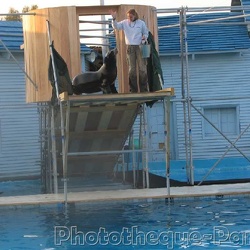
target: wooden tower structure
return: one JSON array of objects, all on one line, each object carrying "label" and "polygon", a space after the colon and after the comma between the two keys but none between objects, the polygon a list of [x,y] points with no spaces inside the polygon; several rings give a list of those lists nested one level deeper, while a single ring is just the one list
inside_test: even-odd
[{"label": "wooden tower structure", "polygon": [[[87,173],[95,173],[96,169],[102,168],[109,172],[113,169],[132,127],[138,112],[139,107],[147,102],[152,101],[162,100],[166,109],[166,114],[169,118],[170,98],[173,94],[172,90],[155,93],[129,94],[128,79],[128,71],[126,59],[126,49],[123,32],[118,31],[116,35],[116,42],[119,52],[117,57],[119,94],[105,95],[93,95],[71,96],[65,101],[58,98],[60,103],[60,113],[56,116],[52,106],[51,123],[51,144],[53,163],[51,174],[51,179],[54,184],[53,192],[58,192],[57,176],[63,176],[64,180],[65,201],[67,201],[67,177]],[[117,11],[117,21],[126,18],[126,11],[131,8],[135,8],[140,16],[146,23],[155,38],[156,47],[158,47],[158,34],[156,8],[151,6],[133,5],[114,5],[110,6],[76,6],[39,9],[32,11],[33,15],[23,16],[24,45],[25,57],[25,68],[27,73],[36,85],[30,83],[28,78],[26,82],[26,102],[46,103],[50,104],[52,88],[48,78],[48,67],[50,56],[50,45],[48,41],[53,41],[54,46],[67,64],[71,79],[81,71],[79,22],[82,16],[99,15],[109,15],[110,9]],[[169,133],[166,133],[167,166],[169,166]],[[47,22],[50,26],[50,39],[48,39]],[[166,118],[166,130],[169,131],[169,122]],[[57,133],[55,127],[61,127],[61,133]],[[144,171],[148,173],[147,166]],[[148,182],[145,187],[150,187]]]},{"label": "wooden tower structure", "polygon": [[[99,15],[109,15],[110,9],[117,11],[117,21],[126,18],[126,11],[131,8],[135,8],[138,12],[139,16],[144,19],[149,29],[157,39],[158,35],[156,8],[151,6],[133,5],[114,5],[112,6],[79,6],[61,7],[32,10],[33,15],[28,15],[23,17],[24,44],[25,56],[25,68],[27,73],[38,87],[37,91],[27,78],[26,87],[27,92],[26,99],[27,102],[45,102],[50,101],[51,95],[51,85],[48,79],[48,65],[50,54],[50,49],[48,45],[47,26],[45,21],[49,20],[51,29],[51,38],[56,49],[63,58],[67,64],[71,78],[78,74],[82,71],[81,67],[80,50],[80,34],[79,30],[80,22],[80,18],[84,16]],[[124,40],[124,35],[121,30],[116,33],[116,41],[119,52],[117,58],[119,90],[119,93],[129,93],[128,80],[128,71],[126,59],[126,48]],[[156,47],[159,41],[156,39]]]}]

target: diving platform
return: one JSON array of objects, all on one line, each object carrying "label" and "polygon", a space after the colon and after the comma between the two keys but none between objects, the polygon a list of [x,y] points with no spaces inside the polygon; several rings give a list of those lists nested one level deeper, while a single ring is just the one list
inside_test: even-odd
[{"label": "diving platform", "polygon": [[[174,88],[160,90],[163,86],[163,81],[159,86],[150,88],[150,84],[155,80],[148,80],[150,93],[129,93],[128,67],[126,57],[126,46],[123,32],[116,32],[116,46],[119,50],[116,57],[117,65],[118,94],[90,94],[74,95],[66,88],[64,78],[71,79],[83,71],[83,63],[86,59],[81,50],[82,20],[91,16],[109,15],[110,9],[117,12],[117,18],[121,19],[129,8],[136,8],[138,12],[143,18],[154,37],[155,48],[158,52],[158,32],[156,8],[152,6],[134,5],[113,5],[111,6],[70,6],[32,10],[30,14],[23,17],[23,25],[25,60],[25,69],[30,78],[26,80],[26,103],[39,103],[45,107],[41,123],[42,139],[42,180],[46,193],[59,193],[59,184],[63,183],[64,195],[64,201],[67,202],[69,178],[78,177],[112,175],[119,158],[126,153],[132,153],[136,152],[144,153],[142,167],[144,187],[149,187],[149,178],[147,153],[151,151],[148,147],[147,137],[143,136],[142,143],[143,147],[139,149],[124,150],[125,143],[129,136],[138,114],[143,114],[145,122],[146,111],[144,112],[147,106],[151,106],[156,102],[161,101],[164,109],[163,123],[165,127],[165,140],[161,149],[166,155],[167,186],[169,186],[170,150],[170,100],[174,93]],[[54,58],[52,50],[54,46],[65,62],[68,68],[67,73],[58,77],[55,71]],[[49,63],[51,59],[55,83],[51,84],[48,75],[48,64],[40,61]],[[135,162],[133,162],[133,178],[135,181]],[[155,75],[159,79],[159,73]],[[90,53],[90,49],[85,53]],[[56,102],[54,97],[56,92]]]},{"label": "diving platform", "polygon": [[[89,99],[90,101],[74,98],[74,102],[70,101],[69,127],[68,136],[68,177],[73,176],[84,176],[92,174],[101,175],[111,174],[119,156],[119,152],[114,152],[122,149],[128,137],[138,113],[139,107],[138,103],[115,103],[100,101],[94,102]],[[60,130],[56,134],[56,138],[60,139]],[[56,124],[60,124],[59,118]],[[58,160],[60,161],[61,157],[59,155]],[[62,161],[58,165],[62,166]],[[58,172],[62,174],[62,169]],[[93,96],[95,99],[97,96]]]},{"label": "diving platform", "polygon": [[[72,182],[75,187],[74,178],[90,178],[95,176],[113,177],[115,167],[119,158],[133,150],[124,150],[125,143],[128,139],[135,121],[138,115],[146,106],[150,106],[159,101],[161,102],[165,111],[165,118],[163,122],[166,126],[166,131],[169,131],[170,124],[170,100],[174,93],[174,88],[167,88],[157,92],[137,93],[97,94],[68,96],[67,98],[61,101],[63,108],[63,112],[61,114],[58,106],[52,107],[52,113],[49,114],[51,121],[51,154],[52,164],[47,166],[45,172],[50,174],[45,177],[48,188],[47,192],[59,193],[58,190],[62,183],[60,180],[67,183],[66,190],[71,191],[70,187]],[[144,187],[149,187],[147,160],[143,160],[141,170],[143,171],[145,183]],[[165,146],[166,158],[170,155],[170,148],[167,144],[169,143],[169,133],[167,133]],[[140,153],[145,154],[152,150],[143,144],[140,149]],[[169,169],[169,160],[166,160],[166,165]],[[78,190],[82,187],[80,183]],[[62,134],[61,126],[64,129]],[[137,163],[133,162],[134,166]]]}]

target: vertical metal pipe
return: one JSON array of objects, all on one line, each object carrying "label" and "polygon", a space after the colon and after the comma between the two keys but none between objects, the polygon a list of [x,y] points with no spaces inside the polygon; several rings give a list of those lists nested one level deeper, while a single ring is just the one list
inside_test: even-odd
[{"label": "vertical metal pipe", "polygon": [[182,98],[184,101],[182,102],[183,106],[184,130],[185,149],[186,163],[186,173],[188,181],[189,183],[189,179],[188,162],[189,162],[188,158],[188,148],[187,129],[187,117],[186,113],[187,113],[186,109],[186,105],[185,82],[185,73],[184,54],[184,44],[183,39],[184,41],[183,34],[183,7],[180,11],[180,34],[180,41],[181,59],[181,86]]},{"label": "vertical metal pipe", "polygon": [[[142,107],[140,110],[140,128],[139,137],[140,135],[139,142],[140,142],[139,146],[141,146],[138,148],[142,149],[140,148],[144,149],[145,144],[144,141],[145,140],[144,135],[144,110]],[[142,184],[144,189],[146,185],[145,184],[145,173],[144,169],[145,159],[145,155],[143,151],[142,154]],[[138,158],[140,154],[141,153],[138,153]],[[138,162],[139,164],[139,159]]]},{"label": "vertical metal pipe", "polygon": [[[47,152],[46,153],[47,171],[49,172],[48,177],[48,181],[49,193],[53,193],[53,172],[52,168],[53,168],[52,164],[51,151],[52,151],[51,146],[52,146],[51,141],[51,109],[49,108],[47,113],[46,111],[48,110],[44,109],[44,116],[43,121],[44,119],[44,124],[46,143],[46,148]],[[46,178],[47,180],[47,177]]]},{"label": "vertical metal pipe", "polygon": [[149,179],[148,162],[148,135],[149,137],[148,132],[148,128],[147,115],[146,104],[144,104],[143,107],[143,115],[144,131],[144,144],[143,149],[147,151],[144,151],[145,159],[145,168],[146,184],[146,188],[149,188],[150,184],[149,183]]},{"label": "vertical metal pipe", "polygon": [[192,140],[192,126],[191,107],[191,98],[190,93],[189,74],[189,68],[188,51],[187,32],[187,26],[186,13],[186,9],[184,9],[183,12],[184,35],[185,53],[185,58],[186,70],[185,75],[186,81],[187,95],[187,99],[188,119],[188,138],[189,158],[189,174],[190,184],[193,185],[194,185],[194,174],[193,159]]},{"label": "vertical metal pipe", "polygon": [[64,156],[64,166],[63,170],[64,182],[64,190],[66,190],[65,194],[64,192],[65,201],[67,201],[67,194],[68,186],[67,188],[68,180],[68,173],[67,169],[68,157],[68,149],[69,133],[69,129],[70,111],[70,105],[69,101],[67,101],[66,108],[66,113],[65,130],[65,144],[64,153],[63,158]]},{"label": "vertical metal pipe", "polygon": [[[101,15],[101,21],[103,21],[103,24],[101,25],[102,27],[102,37],[106,37],[107,33],[106,35],[106,24],[104,22],[106,21],[105,16],[106,15]],[[102,48],[102,53],[103,59],[104,59],[107,52],[107,46],[103,45]],[[107,38],[102,38],[102,44],[107,44]],[[103,6],[105,5],[104,0],[100,0],[100,5]]]},{"label": "vertical metal pipe", "polygon": [[132,147],[133,152],[132,155],[132,161],[133,177],[133,187],[136,188],[136,164],[135,155],[134,148],[135,150],[134,143],[134,130],[132,130],[132,137],[131,135]]},{"label": "vertical metal pipe", "polygon": [[67,170],[65,167],[65,158],[66,160],[65,153],[65,128],[64,123],[63,106],[61,101],[60,100],[59,96],[58,81],[57,77],[55,64],[53,52],[52,47],[52,45],[50,33],[50,24],[48,20],[47,21],[47,27],[49,43],[50,51],[52,62],[53,71],[55,83],[57,98],[60,108],[60,118],[61,132],[62,150],[62,157],[63,167],[63,171],[64,177],[63,175],[64,187],[64,195],[65,201],[64,199],[65,205],[66,207],[67,205],[67,179],[65,175],[65,174]]},{"label": "vertical metal pipe", "polygon": [[166,162],[166,183],[168,196],[170,196],[170,106],[170,97],[166,97],[163,101],[164,109],[164,126],[165,144],[165,148],[166,156],[165,154]]},{"label": "vertical metal pipe", "polygon": [[39,114],[39,124],[40,142],[40,153],[41,171],[41,180],[42,184],[46,191],[46,163],[45,165],[46,161],[44,160],[45,156],[45,145],[46,139],[45,141],[45,136],[44,132],[45,132],[43,125],[43,106],[42,104],[38,104],[39,110],[38,108]]},{"label": "vertical metal pipe", "polygon": [[52,153],[53,171],[53,177],[54,193],[58,194],[58,186],[57,169],[57,164],[56,147],[55,130],[55,119],[54,108],[52,105],[51,112],[51,134]]},{"label": "vertical metal pipe", "polygon": [[126,155],[122,154],[122,167],[123,179],[123,183],[125,183],[126,179],[125,166],[125,156]]},{"label": "vertical metal pipe", "polygon": [[180,36],[181,58],[181,68],[182,90],[183,107],[184,125],[185,146],[186,162],[186,171],[188,182],[192,185],[194,184],[193,171],[192,141],[191,116],[191,109],[189,81],[188,62],[188,50],[187,37],[186,14],[186,9],[182,7],[180,11]]}]

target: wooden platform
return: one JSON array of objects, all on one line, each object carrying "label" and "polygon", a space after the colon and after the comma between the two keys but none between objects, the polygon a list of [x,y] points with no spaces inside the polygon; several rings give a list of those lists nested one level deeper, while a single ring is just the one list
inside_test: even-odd
[{"label": "wooden platform", "polygon": [[[173,187],[170,190],[170,197],[167,193],[167,188],[145,189],[129,189],[123,190],[101,191],[77,192],[72,193],[68,193],[68,203],[100,202],[111,201],[134,200],[177,198],[205,197],[219,196],[250,195],[250,183],[242,183],[238,184],[231,184],[213,185],[195,186]],[[64,203],[64,194],[42,194],[38,195],[18,196],[4,197],[0,197],[0,206],[11,206],[34,205],[59,204]]]},{"label": "wooden platform", "polygon": [[[27,73],[36,85],[37,89],[26,77],[26,102],[46,102],[50,101],[52,88],[48,78],[48,65],[50,57],[50,49],[48,41],[48,30],[47,26],[49,21],[51,41],[53,41],[55,48],[66,62],[69,72],[69,74],[72,79],[82,71],[80,49],[80,41],[81,35],[87,35],[88,31],[80,32],[82,22],[88,23],[87,20],[89,20],[89,25],[95,25],[87,16],[91,16],[99,20],[101,15],[110,15],[110,9],[117,12],[117,19],[122,20],[127,10],[135,7],[139,15],[143,16],[143,20],[147,23],[147,26],[154,36],[155,47],[158,51],[158,32],[156,8],[152,6],[142,5],[128,5],[122,4],[121,5],[69,6],[61,6],[50,8],[37,9],[30,11],[30,15],[23,15],[23,30],[25,58],[25,68]],[[126,47],[123,30],[115,32],[116,38],[116,45],[119,50],[117,57],[118,72],[119,92],[124,93],[129,93],[128,76],[128,67],[126,59]],[[98,28],[100,26],[93,26]]]},{"label": "wooden platform", "polygon": [[[119,153],[123,148],[138,114],[141,106],[145,103],[151,104],[156,101],[162,100],[167,98],[169,100],[174,94],[174,88],[167,88],[157,92],[118,94],[113,94],[105,95],[101,94],[83,95],[68,96],[70,108],[69,115],[69,127],[66,133],[68,136],[68,154],[67,152],[68,177],[73,176],[104,175],[111,175],[121,153]],[[60,114],[58,111],[55,123],[58,129],[55,133],[57,140],[56,148],[58,152],[62,152],[60,121]],[[57,153],[57,161],[59,177],[63,176],[63,164],[61,155]]]},{"label": "wooden platform", "polygon": [[175,95],[174,90],[174,88],[166,88],[164,89],[156,92],[134,93],[127,93],[111,94],[105,95],[101,94],[97,95],[98,94],[83,95],[79,96],[79,95],[68,96],[69,100],[72,105],[81,105],[79,104],[88,105],[101,105],[109,103],[116,104],[125,104],[138,103],[136,104],[142,103],[161,100],[167,97],[171,97]]}]

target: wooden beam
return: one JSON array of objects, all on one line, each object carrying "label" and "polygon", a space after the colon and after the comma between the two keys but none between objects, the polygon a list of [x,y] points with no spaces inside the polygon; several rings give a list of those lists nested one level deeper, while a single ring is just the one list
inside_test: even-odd
[{"label": "wooden beam", "polygon": [[82,6],[76,7],[76,11],[77,15],[81,16],[86,15],[110,15],[109,10],[115,10],[117,11],[120,5],[98,5],[94,6]]},{"label": "wooden beam", "polygon": [[166,90],[167,89],[157,92],[134,93],[121,93],[117,94],[99,95],[93,95],[69,96],[69,99],[72,105],[74,105],[74,103],[78,105],[101,105],[109,103],[117,103],[121,104],[136,103],[144,103],[149,101],[160,100],[166,97],[171,97],[173,91],[168,89]]}]

